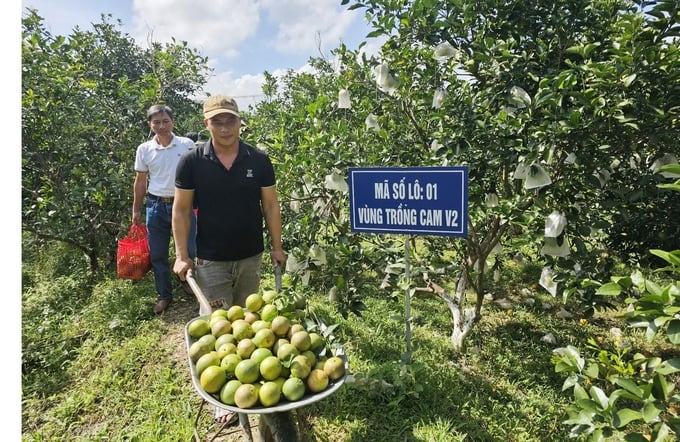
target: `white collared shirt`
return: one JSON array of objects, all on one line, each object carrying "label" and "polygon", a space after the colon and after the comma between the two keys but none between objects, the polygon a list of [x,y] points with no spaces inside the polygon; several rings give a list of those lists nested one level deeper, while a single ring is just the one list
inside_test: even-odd
[{"label": "white collared shirt", "polygon": [[181,137],[174,135],[169,145],[165,147],[159,144],[155,136],[151,139],[137,146],[134,168],[136,172],[149,173],[148,193],[162,197],[173,197],[175,186],[175,174],[178,161],[183,154],[191,149],[195,148],[195,143],[190,139],[185,137]]}]

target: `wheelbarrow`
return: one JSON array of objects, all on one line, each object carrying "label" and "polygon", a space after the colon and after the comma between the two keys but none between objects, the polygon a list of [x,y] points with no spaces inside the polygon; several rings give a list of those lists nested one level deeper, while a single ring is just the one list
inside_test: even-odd
[{"label": "wheelbarrow", "polygon": [[[299,438],[294,420],[290,411],[312,404],[327,397],[335,392],[344,384],[348,371],[348,361],[341,348],[335,354],[343,359],[345,366],[345,374],[339,379],[329,382],[329,386],[321,392],[314,394],[307,393],[304,397],[297,401],[289,401],[282,399],[277,405],[269,407],[257,406],[245,409],[223,403],[219,399],[219,395],[206,392],[201,386],[199,376],[194,362],[188,357],[192,383],[202,400],[194,422],[194,438],[196,442],[201,442],[202,439],[198,433],[198,424],[204,405],[208,404],[237,413],[239,419],[239,423],[246,441],[254,442],[250,425],[249,414],[260,414],[258,426],[260,435],[259,441],[272,442],[298,442]],[[190,271],[186,278],[200,305],[203,312],[211,312],[212,308]],[[210,315],[194,318],[185,325],[185,338],[188,356],[190,347],[195,341],[188,332],[191,323],[199,319],[209,320]],[[280,267],[276,266],[276,288],[279,292],[281,288]],[[210,440],[215,440],[229,424],[224,422]]]}]

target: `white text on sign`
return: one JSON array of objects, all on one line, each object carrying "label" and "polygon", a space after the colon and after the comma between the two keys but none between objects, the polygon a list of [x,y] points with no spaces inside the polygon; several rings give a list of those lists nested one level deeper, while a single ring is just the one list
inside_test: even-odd
[{"label": "white text on sign", "polygon": [[458,227],[459,213],[457,210],[445,209],[415,209],[399,208],[395,209],[387,208],[379,208],[364,207],[360,208],[356,208],[360,223],[377,224],[382,224],[396,226],[435,226]]},{"label": "white text on sign", "polygon": [[429,200],[427,201],[437,200],[437,195],[438,191],[436,183],[428,183],[423,186],[417,180],[412,183],[398,182],[400,183],[392,183],[391,190],[389,180],[382,182],[378,182],[374,183],[374,196],[376,200]]}]

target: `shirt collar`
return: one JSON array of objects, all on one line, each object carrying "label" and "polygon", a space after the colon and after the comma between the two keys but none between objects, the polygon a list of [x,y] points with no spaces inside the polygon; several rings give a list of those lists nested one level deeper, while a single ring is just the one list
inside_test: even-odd
[{"label": "shirt collar", "polygon": [[162,146],[157,140],[157,135],[154,135],[152,139],[154,143],[154,147],[157,149],[168,149],[172,147],[176,144],[176,137],[174,133],[173,132],[171,140],[167,147]]}]

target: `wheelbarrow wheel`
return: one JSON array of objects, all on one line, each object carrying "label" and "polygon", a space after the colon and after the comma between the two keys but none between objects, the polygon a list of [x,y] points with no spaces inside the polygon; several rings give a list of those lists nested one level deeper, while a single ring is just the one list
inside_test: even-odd
[{"label": "wheelbarrow wheel", "polygon": [[260,442],[298,442],[299,440],[295,423],[292,415],[288,410],[287,412],[273,413],[260,415],[260,420],[259,424],[260,432]]}]

